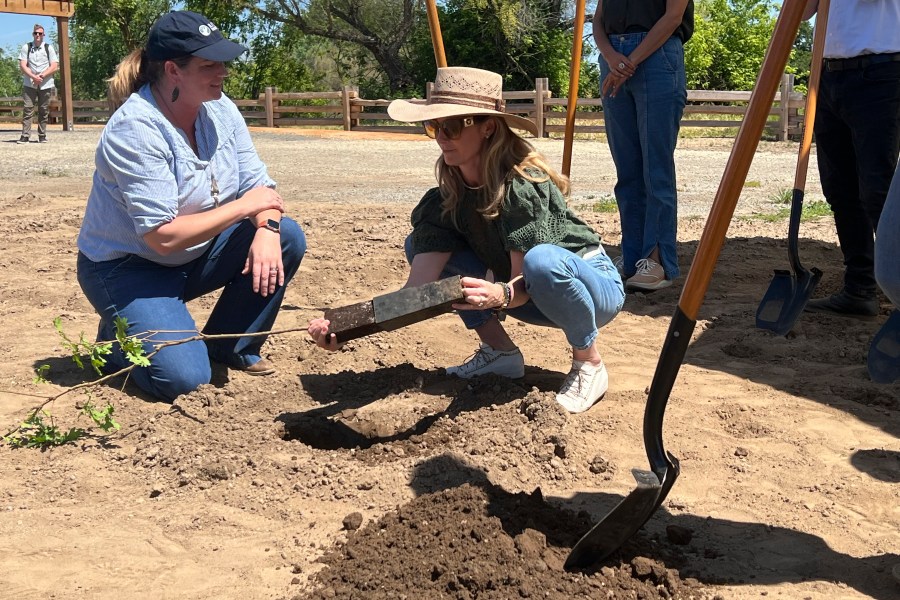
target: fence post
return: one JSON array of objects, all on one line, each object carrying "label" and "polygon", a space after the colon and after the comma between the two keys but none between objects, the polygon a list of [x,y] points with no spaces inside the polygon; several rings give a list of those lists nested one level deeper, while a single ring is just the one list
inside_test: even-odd
[{"label": "fence post", "polygon": [[537,128],[537,137],[541,138],[545,137],[544,100],[544,92],[549,87],[548,78],[537,78],[535,82],[535,113],[534,117]]},{"label": "fence post", "polygon": [[268,85],[265,89],[265,95],[264,102],[266,118],[266,127],[273,128],[275,127],[274,120],[275,119],[274,112],[274,108],[275,104],[274,95],[278,89]]},{"label": "fence post", "polygon": [[345,131],[351,131],[350,97],[351,87],[346,85],[342,87],[342,107],[343,127]]},{"label": "fence post", "polygon": [[790,114],[790,101],[792,96],[794,76],[793,74],[785,73],[782,78],[780,96],[780,102],[781,114],[779,126],[779,130],[776,134],[776,141],[787,141],[789,138]]},{"label": "fence post", "polygon": [[[360,127],[360,115],[363,111],[363,108],[361,106],[351,103],[351,109],[352,113],[351,118],[351,127]],[[351,86],[351,98],[354,99],[360,98],[359,93],[359,86]]]}]

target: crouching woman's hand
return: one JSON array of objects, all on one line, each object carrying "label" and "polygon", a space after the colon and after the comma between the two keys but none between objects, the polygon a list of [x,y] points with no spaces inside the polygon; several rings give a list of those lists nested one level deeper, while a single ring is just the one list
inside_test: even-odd
[{"label": "crouching woman's hand", "polygon": [[308,328],[308,332],[311,338],[315,341],[317,346],[330,351],[337,351],[344,345],[338,343],[335,334],[329,332],[330,321],[323,318],[317,318],[310,320]]}]

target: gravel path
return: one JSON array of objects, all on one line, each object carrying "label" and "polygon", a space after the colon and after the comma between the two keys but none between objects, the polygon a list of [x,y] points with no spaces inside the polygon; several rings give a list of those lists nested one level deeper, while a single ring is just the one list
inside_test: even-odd
[{"label": "gravel path", "polygon": [[[434,184],[433,165],[439,153],[437,145],[421,136],[398,134],[376,135],[313,130],[275,130],[254,129],[252,135],[259,152],[284,195],[291,199],[330,202],[416,202],[427,188]],[[14,143],[18,131],[7,127],[0,136],[0,197],[18,197],[28,192],[55,195],[86,195],[89,191],[94,152],[101,129],[97,126],[78,126],[74,132],[50,131],[50,144],[21,146]],[[705,216],[716,194],[733,142],[729,139],[681,139],[676,154],[681,217]],[[797,148],[795,143],[762,142],[755,156],[736,210],[737,215],[774,212],[783,206],[776,201],[782,191],[793,187]],[[615,182],[615,171],[607,144],[598,140],[575,140],[571,170],[573,182],[572,201],[577,204],[611,199]],[[532,140],[554,166],[562,164],[563,142],[556,139]],[[811,200],[823,199],[813,156],[808,180],[806,197]]]}]

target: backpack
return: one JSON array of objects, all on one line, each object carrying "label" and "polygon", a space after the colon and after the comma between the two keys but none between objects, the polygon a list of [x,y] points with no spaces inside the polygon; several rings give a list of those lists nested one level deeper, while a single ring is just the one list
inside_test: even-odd
[{"label": "backpack", "polygon": [[[43,48],[47,56],[48,63],[51,62],[49,54],[49,50],[48,43],[45,42],[43,45]],[[29,56],[31,52],[32,52],[34,47],[33,42],[28,42],[28,44]]]}]

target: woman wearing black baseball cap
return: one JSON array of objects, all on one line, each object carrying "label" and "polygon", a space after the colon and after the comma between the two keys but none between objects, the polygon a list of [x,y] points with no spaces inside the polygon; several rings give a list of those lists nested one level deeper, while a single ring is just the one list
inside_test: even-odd
[{"label": "woman wearing black baseball cap", "polygon": [[[102,133],[95,159],[96,169],[78,242],[78,279],[85,294],[101,317],[98,340],[114,340],[116,318],[127,319],[127,335],[143,335],[145,351],[152,353],[149,366],[133,370],[133,380],[154,397],[170,400],[211,380],[210,359],[256,376],[274,373],[274,365],[261,355],[262,332],[272,329],[287,285],[299,267],[306,248],[305,235],[296,222],[285,216],[285,205],[256,152],[240,111],[221,91],[227,72],[225,63],[239,57],[247,48],[225,38],[207,17],[187,10],[164,14],[151,28],[146,46],[125,57],[110,80],[110,100],[117,108]],[[202,331],[206,334],[249,334],[244,337],[200,340],[160,348],[160,344],[189,337],[197,328],[186,306],[187,301],[221,288],[225,288]],[[117,346],[109,361],[113,371],[129,364]]]}]

